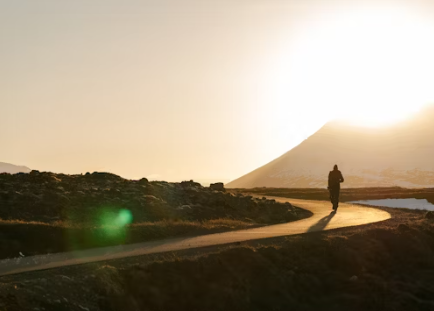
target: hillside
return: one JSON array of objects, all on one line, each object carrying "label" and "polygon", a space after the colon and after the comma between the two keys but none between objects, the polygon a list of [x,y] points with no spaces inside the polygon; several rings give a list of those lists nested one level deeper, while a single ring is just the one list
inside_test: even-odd
[{"label": "hillside", "polygon": [[422,211],[384,208],[393,215],[389,220],[367,225],[279,238],[244,242],[239,245],[230,245],[204,249],[192,252],[191,250],[141,256],[1,277],[0,310],[83,310],[126,311],[149,310],[207,310],[211,311],[232,310],[298,310],[363,311],[367,310],[398,311],[434,310],[434,287],[432,282],[434,267],[434,221],[425,218]]},{"label": "hillside", "polygon": [[280,157],[261,167],[227,184],[228,188],[280,187],[305,188],[326,187],[328,173],[332,168],[334,164],[338,164],[345,177],[345,187],[384,187],[397,186],[411,188],[434,186],[434,143],[432,139],[434,132],[434,106],[429,106],[411,118],[395,125],[382,128],[366,128],[354,126],[343,122],[330,122],[300,144]]},{"label": "hillside", "polygon": [[171,183],[160,181],[149,181],[145,178],[138,180],[127,180],[113,174],[96,172],[83,175],[71,175],[32,171],[28,174],[0,174],[0,259],[19,256],[20,251],[27,255],[41,254],[134,243],[171,237],[188,236],[242,229],[297,220],[311,216],[310,212],[295,207],[288,203],[284,204],[275,201],[226,192],[224,188],[204,187],[194,181],[186,181],[179,183]]},{"label": "hillside", "polygon": [[7,163],[1,162],[0,163],[0,173],[8,173],[12,174],[21,173],[28,173],[31,171],[28,167],[24,166],[19,166]]}]

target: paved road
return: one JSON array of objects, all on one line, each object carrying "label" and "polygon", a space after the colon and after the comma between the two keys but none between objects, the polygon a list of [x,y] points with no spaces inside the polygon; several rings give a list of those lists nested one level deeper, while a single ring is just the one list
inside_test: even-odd
[{"label": "paved road", "polygon": [[391,217],[389,213],[381,210],[349,204],[341,204],[336,214],[331,214],[330,203],[323,201],[315,201],[270,197],[282,202],[289,202],[296,206],[309,210],[314,213],[313,217],[294,222],[263,227],[187,238],[175,238],[143,243],[71,252],[4,260],[0,260],[0,276],[25,272],[79,264],[148,254],[182,250],[201,247],[226,244],[245,241],[305,233],[366,224],[385,220]]}]

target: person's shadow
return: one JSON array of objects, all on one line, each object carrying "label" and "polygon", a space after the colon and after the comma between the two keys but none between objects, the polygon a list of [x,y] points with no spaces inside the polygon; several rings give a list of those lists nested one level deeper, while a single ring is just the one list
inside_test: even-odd
[{"label": "person's shadow", "polygon": [[309,228],[307,231],[307,232],[311,232],[320,231],[324,229],[331,220],[336,214],[335,210],[334,212],[333,210],[330,214],[322,218],[316,223],[310,227]]}]

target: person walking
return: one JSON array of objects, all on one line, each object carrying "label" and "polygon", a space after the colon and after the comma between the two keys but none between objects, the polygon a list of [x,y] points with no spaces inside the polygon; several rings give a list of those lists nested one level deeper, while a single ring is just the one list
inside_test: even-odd
[{"label": "person walking", "polygon": [[339,202],[340,188],[340,184],[345,181],[344,180],[343,176],[337,165],[334,165],[333,171],[329,171],[328,182],[328,191],[329,189],[331,203],[333,204],[333,211],[337,211],[338,206]]}]

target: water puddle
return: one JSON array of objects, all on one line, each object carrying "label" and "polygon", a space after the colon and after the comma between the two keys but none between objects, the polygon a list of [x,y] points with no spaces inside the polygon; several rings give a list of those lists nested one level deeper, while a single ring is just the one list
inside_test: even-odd
[{"label": "water puddle", "polygon": [[402,208],[417,209],[434,211],[434,205],[429,202],[425,199],[418,199],[410,198],[408,199],[392,199],[370,200],[366,200],[347,202],[347,203],[372,205],[373,206],[381,206],[395,208]]}]

